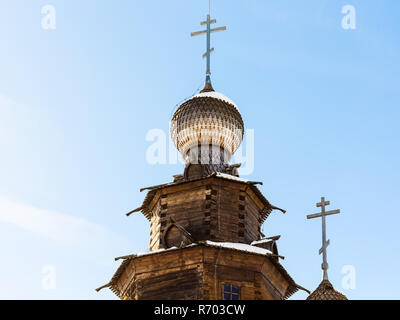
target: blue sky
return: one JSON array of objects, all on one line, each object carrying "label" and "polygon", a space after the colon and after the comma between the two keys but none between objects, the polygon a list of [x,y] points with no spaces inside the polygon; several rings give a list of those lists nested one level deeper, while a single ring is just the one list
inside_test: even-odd
[{"label": "blue sky", "polygon": [[[208,1],[93,1],[4,0],[0,4],[0,278],[0,298],[45,299],[106,299],[115,297],[108,291],[95,292],[94,288],[107,283],[118,266],[113,257],[148,250],[149,224],[139,213],[128,218],[123,214],[140,205],[144,197],[139,188],[171,181],[172,175],[184,172],[181,164],[150,165],[146,160],[146,151],[151,143],[145,139],[149,130],[157,128],[168,132],[169,121],[177,103],[192,94],[203,83],[205,67],[201,57],[205,50],[205,39],[189,37],[191,31],[198,31],[208,9]],[[336,1],[332,0],[282,1],[249,0],[243,1],[214,0],[211,13],[220,26],[227,25],[228,31],[213,36],[212,78],[215,89],[234,100],[242,113],[246,128],[255,129],[255,169],[246,178],[265,182],[261,189],[272,204],[287,209],[286,215],[274,211],[263,227],[265,235],[283,235],[278,244],[280,253],[286,257],[283,264],[298,283],[313,290],[321,281],[320,220],[306,221],[306,215],[318,211],[314,204],[324,195],[331,203],[331,209],[341,208],[342,213],[328,218],[327,229],[331,244],[328,250],[329,276],[334,285],[352,299],[398,299],[399,241],[397,236],[400,220],[397,211],[400,188],[399,112],[400,4],[397,0]],[[341,7],[352,4],[356,9],[356,30],[343,30]],[[43,30],[41,8],[49,4],[56,8],[56,30]],[[352,265],[356,272],[356,287],[352,291],[342,288],[342,267]],[[43,286],[49,266],[55,272],[56,288]],[[304,299],[307,294],[297,293],[293,298]]]}]

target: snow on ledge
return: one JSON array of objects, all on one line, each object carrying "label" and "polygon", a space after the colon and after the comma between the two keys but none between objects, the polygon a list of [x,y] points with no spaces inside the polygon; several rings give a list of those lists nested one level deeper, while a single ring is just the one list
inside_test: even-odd
[{"label": "snow on ledge", "polygon": [[170,251],[178,249],[177,247],[170,247],[172,248],[164,249],[159,249],[152,251],[145,252],[136,254],[136,255],[134,256],[139,257],[155,254],[167,251]]},{"label": "snow on ledge", "polygon": [[195,98],[208,97],[219,99],[230,104],[234,106],[237,111],[239,112],[239,110],[237,106],[234,102],[234,101],[222,94],[214,91],[210,91],[212,92],[203,92],[196,95],[191,98]]},{"label": "snow on ledge", "polygon": [[245,179],[228,174],[219,172],[217,172],[216,175],[216,177],[219,177],[234,181],[242,182],[245,183],[249,183],[250,181]]},{"label": "snow on ledge", "polygon": [[[152,251],[145,252],[143,253],[136,254],[133,256],[137,257],[141,257],[155,254],[164,252],[177,250],[181,248],[175,247],[171,247],[166,249],[163,248]],[[196,243],[192,243],[182,248],[197,246],[197,244]]]},{"label": "snow on ledge", "polygon": [[273,253],[269,250],[263,248],[255,247],[254,246],[241,243],[218,242],[207,241],[206,240],[206,244],[210,246],[219,247],[237,250],[243,251],[251,253],[254,253],[262,255],[272,255]]},{"label": "snow on ledge", "polygon": [[[224,248],[237,250],[252,253],[263,255],[272,255],[273,253],[269,250],[251,245],[241,243],[219,242],[213,242],[208,240],[202,243],[208,246]],[[166,249],[160,249],[136,254],[131,257],[142,257],[170,251],[178,250],[180,248],[174,247]],[[202,244],[201,243],[197,244],[198,243],[193,243],[186,246],[180,249],[183,249],[189,247],[194,247]]]},{"label": "snow on ledge", "polygon": [[272,239],[263,239],[258,241],[254,241],[250,244],[253,246],[259,244],[267,243],[273,241]]}]

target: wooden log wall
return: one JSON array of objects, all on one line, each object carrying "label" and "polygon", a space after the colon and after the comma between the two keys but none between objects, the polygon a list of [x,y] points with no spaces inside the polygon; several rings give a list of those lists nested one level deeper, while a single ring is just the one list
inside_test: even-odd
[{"label": "wooden log wall", "polygon": [[115,285],[119,288],[121,297],[128,299],[189,299],[222,300],[223,284],[233,284],[240,287],[240,300],[275,300],[282,299],[287,289],[289,284],[267,257],[221,248],[199,246],[184,249],[169,251],[163,253],[137,258],[131,261]]},{"label": "wooden log wall", "polygon": [[[265,207],[247,184],[211,178],[179,185],[167,187],[159,191],[161,195],[157,199],[152,209],[151,223],[150,250],[156,250],[163,246],[166,231],[172,223],[176,223],[189,232],[194,241],[211,240],[211,241],[249,243],[260,239],[261,216],[260,211]],[[168,235],[170,243],[178,243],[180,236],[179,232]]]}]

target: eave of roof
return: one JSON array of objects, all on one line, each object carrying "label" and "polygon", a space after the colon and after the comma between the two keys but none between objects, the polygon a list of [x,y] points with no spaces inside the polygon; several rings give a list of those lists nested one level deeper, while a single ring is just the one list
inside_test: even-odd
[{"label": "eave of roof", "polygon": [[220,248],[218,249],[237,251],[248,254],[254,254],[268,257],[269,259],[288,282],[289,286],[283,298],[287,299],[300,289],[310,293],[308,290],[298,285],[279,262],[276,258],[278,256],[269,251],[269,250],[256,247],[250,245],[235,243],[220,243],[209,241],[203,241],[196,243],[194,243],[182,248],[178,248],[174,247],[166,249],[160,249],[155,251],[121,257],[115,259],[124,259],[124,260],[119,267],[108,284],[105,285],[96,289],[97,292],[104,288],[109,287],[111,291],[121,298],[121,292],[115,285],[131,261],[140,258],[156,254],[163,254],[178,250],[184,250],[198,246]]}]

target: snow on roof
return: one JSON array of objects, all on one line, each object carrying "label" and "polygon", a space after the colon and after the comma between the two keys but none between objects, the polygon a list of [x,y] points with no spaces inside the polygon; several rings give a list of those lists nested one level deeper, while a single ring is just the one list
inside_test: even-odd
[{"label": "snow on roof", "polygon": [[140,253],[135,255],[136,257],[140,257],[154,254],[160,253],[166,251],[170,251],[178,249],[177,247],[170,247],[172,248],[164,249],[163,248],[161,249]]},{"label": "snow on roof", "polygon": [[211,92],[203,92],[196,95],[191,98],[209,97],[219,99],[230,104],[234,106],[239,113],[239,110],[237,106],[234,102],[234,101],[222,94],[214,91],[209,91]]},{"label": "snow on roof", "polygon": [[262,255],[269,255],[273,254],[271,251],[263,248],[256,247],[254,246],[241,243],[218,242],[207,241],[206,240],[206,245],[231,249],[243,251]]},{"label": "snow on roof", "polygon": [[253,246],[258,244],[267,243],[273,241],[273,239],[263,239],[258,241],[254,241],[250,244]]},{"label": "snow on roof", "polygon": [[[248,252],[262,255],[266,255],[273,254],[270,250],[241,243],[219,242],[205,241],[204,243],[209,246],[227,248],[227,249],[231,249]],[[151,255],[164,252],[173,251],[178,249],[180,248],[174,247],[170,247],[172,248],[164,249],[160,249],[152,251],[145,252],[132,255],[132,258],[148,256]],[[200,244],[194,243],[190,244],[185,247],[192,247],[197,246]]]},{"label": "snow on roof", "polygon": [[[136,254],[133,256],[138,257],[146,256],[163,252],[171,251],[179,249],[178,247],[172,247],[165,249],[163,248],[152,251],[145,252]],[[197,244],[195,243],[193,243],[186,246],[184,247],[188,247],[197,246]]]},{"label": "snow on roof", "polygon": [[245,179],[228,174],[219,172],[216,172],[216,177],[219,177],[231,180],[245,183],[249,183],[250,181]]}]

